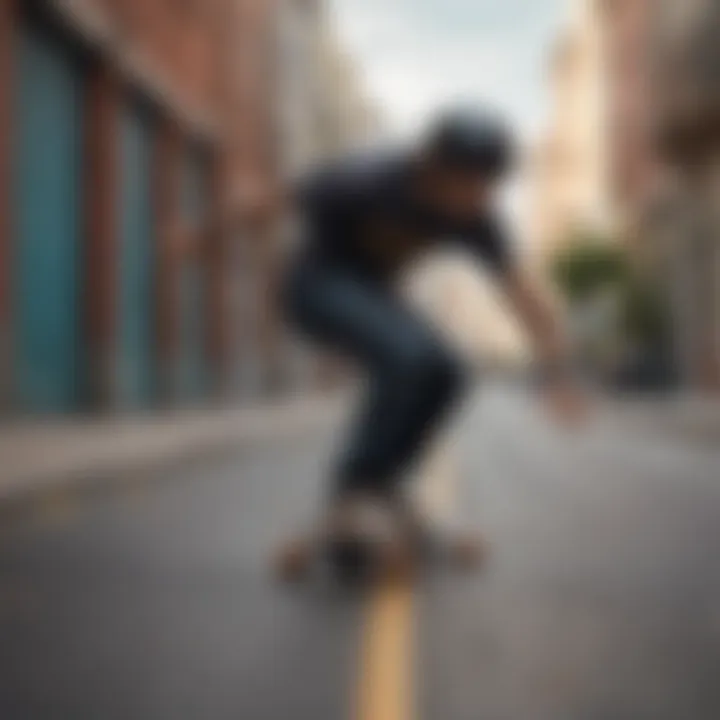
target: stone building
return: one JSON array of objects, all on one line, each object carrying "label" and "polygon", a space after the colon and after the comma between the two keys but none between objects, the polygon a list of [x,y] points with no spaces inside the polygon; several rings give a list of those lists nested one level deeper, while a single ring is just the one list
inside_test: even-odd
[{"label": "stone building", "polygon": [[652,93],[655,137],[660,155],[672,171],[673,182],[660,204],[657,241],[663,243],[666,272],[673,303],[676,349],[679,364],[686,380],[697,387],[720,389],[720,215],[717,210],[720,193],[720,87],[717,80],[720,63],[720,6],[711,0],[687,0],[681,3],[656,0],[650,28],[650,46],[653,63]]},{"label": "stone building", "polygon": [[327,0],[281,0],[279,15],[279,59],[280,159],[286,175],[291,178],[311,167],[316,163],[353,150],[377,138],[381,131],[381,121],[378,111],[365,92],[357,64],[340,44]]},{"label": "stone building", "polygon": [[664,168],[653,137],[653,121],[652,55],[650,46],[652,18],[656,3],[652,0],[598,0],[601,14],[604,53],[607,82],[607,140],[609,160],[609,180],[613,205],[627,234],[632,234],[632,227],[642,223],[643,212],[652,204],[652,199],[664,177]]},{"label": "stone building", "polygon": [[[367,97],[361,84],[359,68],[341,45],[335,29],[327,0],[278,0],[277,46],[278,70],[277,96],[278,166],[283,183],[291,183],[318,164],[361,148],[380,134],[381,122],[377,110]],[[277,383],[286,389],[303,388],[315,383],[323,383],[336,376],[334,360],[319,356],[316,350],[293,337],[278,336],[277,340],[283,360],[281,367],[277,367]],[[286,226],[282,234],[285,247],[295,240],[293,228]]]},{"label": "stone building", "polygon": [[717,102],[720,98],[716,86],[720,24],[715,3],[698,0],[598,0],[602,11],[609,100],[608,142],[610,150],[610,178],[613,203],[619,216],[621,232],[640,267],[646,271],[667,299],[672,318],[672,343],[676,369],[686,385],[705,388],[720,385],[720,294],[719,243],[715,207],[717,200],[715,175],[718,162]]},{"label": "stone building", "polygon": [[322,99],[319,105],[321,130],[319,148],[320,155],[329,157],[360,149],[378,140],[382,132],[382,125],[377,107],[370,101],[362,85],[359,69],[351,56],[341,47],[331,31],[326,31],[322,47],[322,80],[321,85]]},{"label": "stone building", "polygon": [[579,0],[572,3],[572,17],[556,43],[550,65],[551,113],[547,130],[527,158],[527,172],[529,183],[529,211],[527,222],[530,250],[539,262],[544,263],[578,231],[603,232],[612,226],[613,218],[609,188],[607,134],[607,90],[599,9],[595,0]]}]

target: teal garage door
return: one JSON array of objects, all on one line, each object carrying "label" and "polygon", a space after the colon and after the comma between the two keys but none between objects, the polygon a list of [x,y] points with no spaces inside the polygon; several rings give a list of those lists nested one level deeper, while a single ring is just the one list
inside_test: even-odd
[{"label": "teal garage door", "polygon": [[140,103],[133,103],[124,108],[120,141],[121,151],[120,245],[119,252],[119,316],[118,383],[120,405],[126,409],[139,409],[151,404],[155,390],[155,355],[154,348],[155,326],[155,226],[153,214],[152,185],[155,124],[151,111]]},{"label": "teal garage door", "polygon": [[204,258],[204,236],[207,226],[209,182],[209,163],[206,155],[199,148],[192,148],[187,153],[183,164],[182,203],[185,226],[193,236],[194,246],[183,264],[180,285],[180,324],[181,334],[179,368],[180,398],[190,400],[197,400],[204,396],[208,388],[206,353],[206,280]]},{"label": "teal garage door", "polygon": [[65,412],[75,409],[80,401],[81,355],[79,307],[81,228],[80,200],[82,116],[82,74],[79,66],[61,43],[29,28],[23,28],[17,44],[14,160],[13,321],[14,381],[19,408],[32,412]]}]

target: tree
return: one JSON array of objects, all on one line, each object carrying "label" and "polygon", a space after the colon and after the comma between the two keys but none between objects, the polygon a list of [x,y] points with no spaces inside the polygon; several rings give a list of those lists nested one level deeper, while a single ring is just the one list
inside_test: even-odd
[{"label": "tree", "polygon": [[563,293],[572,305],[588,300],[604,291],[622,286],[631,274],[625,254],[618,245],[595,235],[582,234],[573,238],[566,246],[552,261],[551,274]]},{"label": "tree", "polygon": [[669,312],[662,296],[652,281],[635,267],[623,245],[596,234],[584,233],[573,237],[551,262],[551,274],[568,302],[574,317],[584,329],[588,329],[587,318],[597,316],[598,307],[604,320],[588,330],[595,336],[580,338],[586,359],[596,366],[607,365],[607,354],[616,356],[615,362],[658,367],[667,363],[669,342]]}]

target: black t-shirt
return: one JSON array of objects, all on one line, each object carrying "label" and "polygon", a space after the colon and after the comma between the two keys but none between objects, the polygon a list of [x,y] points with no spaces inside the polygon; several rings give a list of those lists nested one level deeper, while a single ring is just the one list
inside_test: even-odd
[{"label": "black t-shirt", "polygon": [[312,251],[329,260],[383,277],[392,275],[421,252],[438,243],[460,243],[493,271],[504,272],[511,262],[509,244],[497,218],[487,213],[480,213],[470,220],[460,221],[445,217],[418,200],[413,191],[413,163],[409,155],[400,153],[371,153],[338,161],[312,174],[301,182],[298,191],[299,209]]}]

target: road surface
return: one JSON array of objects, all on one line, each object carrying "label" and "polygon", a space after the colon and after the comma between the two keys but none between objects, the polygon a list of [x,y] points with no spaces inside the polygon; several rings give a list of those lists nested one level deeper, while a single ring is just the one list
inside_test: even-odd
[{"label": "road surface", "polygon": [[0,718],[7,720],[387,720],[716,720],[720,713],[720,452],[714,446],[635,427],[605,412],[587,432],[568,436],[548,425],[521,393],[491,387],[467,410],[456,445],[458,473],[449,486],[458,521],[482,528],[493,544],[489,561],[481,575],[462,578],[445,571],[423,578],[415,587],[353,594],[317,584],[293,591],[278,587],[268,576],[268,558],[279,542],[309,519],[322,494],[320,480],[339,425],[293,438],[279,439],[131,477],[105,478],[91,491],[68,490],[43,495],[0,512]]}]

